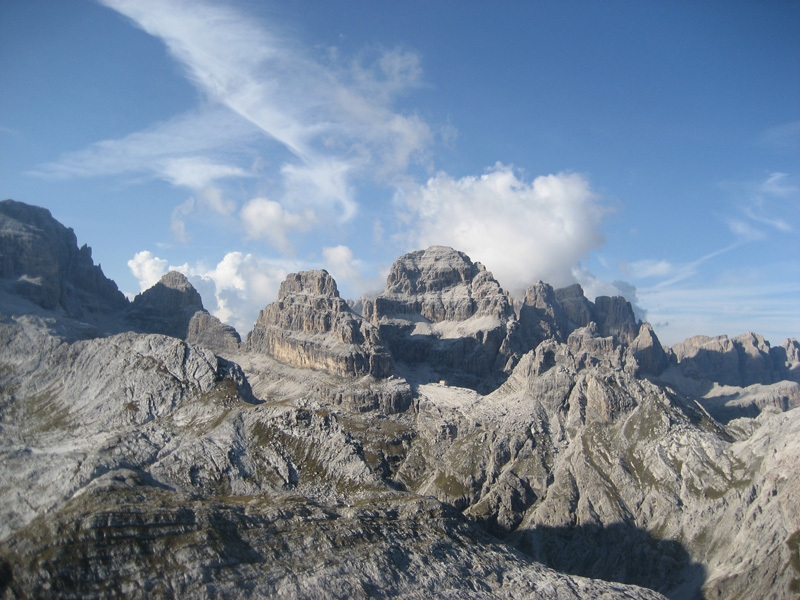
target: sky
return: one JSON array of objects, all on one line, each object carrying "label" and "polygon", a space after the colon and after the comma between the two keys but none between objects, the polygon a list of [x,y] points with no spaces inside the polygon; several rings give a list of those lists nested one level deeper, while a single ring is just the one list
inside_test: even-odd
[{"label": "sky", "polygon": [[206,309],[246,334],[289,272],[327,268],[345,299],[382,291],[391,262],[404,253],[437,244],[452,246],[480,262],[517,298],[538,279],[559,287],[579,282],[588,296],[624,295],[667,345],[694,335],[761,333],[774,345],[800,334],[800,5],[793,1],[644,2],[409,0],[403,2],[286,0],[278,2],[238,0],[0,0],[0,196],[45,207],[93,250],[93,258],[130,298],[155,283],[169,268],[184,272],[201,293]]}]

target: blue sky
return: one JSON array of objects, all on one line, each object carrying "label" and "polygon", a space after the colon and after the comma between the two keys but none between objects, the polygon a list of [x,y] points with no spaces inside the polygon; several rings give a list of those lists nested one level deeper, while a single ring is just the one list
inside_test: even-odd
[{"label": "blue sky", "polygon": [[404,2],[80,0],[7,0],[0,5],[0,196],[45,206],[94,250],[94,258],[125,293],[136,294],[171,267],[184,271],[200,291],[207,308],[246,334],[287,273],[306,268],[328,268],[345,298],[383,289],[387,269],[401,253],[435,244],[453,245],[487,266],[505,288],[516,294],[540,278],[558,287],[579,281],[590,296],[622,293],[637,305],[665,344],[696,334],[715,335],[758,331],[775,344],[800,333],[800,5],[795,2]]}]

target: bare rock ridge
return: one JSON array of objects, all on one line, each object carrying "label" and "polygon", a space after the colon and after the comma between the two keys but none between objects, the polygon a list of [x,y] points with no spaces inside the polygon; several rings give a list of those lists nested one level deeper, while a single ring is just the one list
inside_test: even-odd
[{"label": "bare rock ridge", "polygon": [[731,338],[724,336],[711,337],[705,336],[695,336],[671,347],[671,351],[683,374],[688,377],[710,381],[725,385],[744,387],[756,384],[772,384],[785,379],[800,381],[800,346],[796,340],[788,340],[779,346],[773,347],[760,335],[750,332]]},{"label": "bare rock ridge", "polygon": [[114,283],[105,277],[100,266],[93,265],[91,248],[85,245],[78,249],[75,232],[55,220],[47,209],[5,199],[0,205],[0,287],[46,309],[58,309],[73,317],[85,317],[94,314],[118,311],[127,307],[127,300]]},{"label": "bare rock ridge", "polygon": [[325,270],[291,273],[281,285],[277,301],[262,310],[253,329],[247,336],[247,349],[254,352],[263,352],[282,362],[297,367],[323,370],[339,376],[370,376],[380,379],[392,374],[392,358],[382,343],[378,330],[360,316],[355,314],[340,296],[335,281]]},{"label": "bare rock ridge", "polygon": [[155,285],[135,297],[126,316],[133,330],[145,333],[158,333],[171,336],[204,346],[221,353],[232,352],[238,348],[241,338],[234,328],[224,324],[205,310],[200,295],[183,274],[172,271],[163,276]]}]

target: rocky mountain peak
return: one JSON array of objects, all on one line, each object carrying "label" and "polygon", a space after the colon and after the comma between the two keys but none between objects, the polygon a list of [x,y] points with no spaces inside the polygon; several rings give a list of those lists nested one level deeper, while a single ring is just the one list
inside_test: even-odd
[{"label": "rocky mountain peak", "polygon": [[432,246],[426,249],[405,254],[394,262],[387,278],[386,293],[393,293],[411,295],[442,291],[460,285],[469,285],[478,273],[485,270],[480,263],[473,263],[466,254],[444,246]]},{"label": "rocky mountain peak", "polygon": [[47,209],[11,200],[0,201],[0,288],[22,297],[48,310],[61,309],[71,316],[87,318],[119,310],[127,306],[128,302],[114,282],[106,278],[101,268],[93,264],[91,248],[85,245],[79,248],[74,231],[58,222]]},{"label": "rocky mountain peak", "polygon": [[354,313],[339,295],[336,283],[326,270],[316,270],[289,274],[281,285],[278,300],[261,311],[253,329],[247,338],[247,349],[264,353],[286,364],[327,371],[335,375],[351,377],[369,375],[378,378],[390,376],[392,369],[392,361],[380,338],[378,330],[360,316]]},{"label": "rocky mountain peak", "polygon": [[306,295],[323,296],[331,298],[340,298],[336,282],[326,270],[309,270],[291,274],[287,276],[280,286],[278,296],[278,301],[283,301],[292,296],[300,294]]},{"label": "rocky mountain peak", "polygon": [[147,307],[148,309],[160,312],[176,312],[188,308],[196,310],[204,310],[201,296],[184,275],[176,271],[170,271],[161,278],[155,285],[136,296],[132,305],[137,308]]},{"label": "rocky mountain peak", "polygon": [[379,330],[396,361],[408,365],[423,365],[430,378],[446,379],[468,386],[481,385],[501,374],[513,353],[507,341],[509,324],[517,320],[508,297],[490,272],[479,263],[473,263],[466,254],[445,246],[433,246],[427,249],[409,253],[398,258],[390,269],[385,290],[375,298],[362,300],[363,313]]},{"label": "rocky mountain peak", "polygon": [[155,285],[136,296],[126,316],[126,320],[134,330],[149,333],[160,333],[205,346],[217,352],[223,353],[232,351],[238,348],[241,338],[234,328],[224,324],[217,318],[207,312],[203,305],[201,296],[185,276],[178,271],[169,271]]}]

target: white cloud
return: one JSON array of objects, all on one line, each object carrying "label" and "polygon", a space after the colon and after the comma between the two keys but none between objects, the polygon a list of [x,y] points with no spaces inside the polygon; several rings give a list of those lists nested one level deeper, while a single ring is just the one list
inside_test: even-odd
[{"label": "white cloud", "polygon": [[575,282],[571,269],[578,261],[604,242],[599,226],[608,209],[603,207],[583,176],[565,173],[538,177],[531,182],[519,178],[510,166],[499,165],[482,176],[455,179],[442,172],[429,180],[426,185],[415,189],[407,189],[401,199],[414,217],[409,226],[409,242],[416,248],[437,244],[448,245],[465,252],[474,260],[481,261],[507,289],[517,293],[539,278],[557,287]]},{"label": "white cloud", "polygon": [[254,198],[246,203],[241,210],[242,223],[249,236],[253,238],[265,238],[274,246],[283,252],[292,253],[292,246],[287,237],[291,231],[308,231],[316,222],[316,214],[310,209],[306,209],[301,213],[293,213],[286,210],[277,202],[263,198]]},{"label": "white cloud", "polygon": [[771,174],[765,181],[760,184],[759,189],[764,193],[780,197],[784,197],[796,194],[798,191],[798,187],[787,182],[789,177],[788,174],[780,172],[776,172]]},{"label": "white cloud", "polygon": [[285,179],[286,193],[286,202],[291,205],[301,205],[308,203],[324,207],[328,205],[337,205],[341,206],[340,221],[348,221],[357,213],[357,205],[352,198],[347,179],[350,166],[342,161],[329,160],[327,161],[317,161],[303,165],[293,165],[287,164],[282,167],[281,171]]},{"label": "white cloud", "polygon": [[800,332],[800,313],[795,309],[800,292],[800,284],[794,283],[756,285],[744,278],[737,282],[708,281],[699,286],[675,288],[641,288],[636,291],[662,343],[672,345],[694,335],[727,335],[732,336],[754,330],[763,335],[774,344],[780,344],[787,336],[787,332]]},{"label": "white cloud", "polygon": [[82,150],[64,154],[55,162],[41,165],[30,174],[54,178],[93,177],[137,173],[145,173],[159,177],[173,184],[198,189],[219,178],[247,176],[245,170],[227,163],[228,160],[236,160],[243,146],[254,141],[255,130],[252,125],[227,109],[208,107],[201,110],[190,112],[142,131],[133,133],[121,139],[100,141]]},{"label": "white cloud", "polygon": [[140,291],[144,291],[156,284],[167,271],[167,267],[168,261],[155,256],[149,251],[140,251],[136,255],[126,263],[134,276],[139,281]]},{"label": "white cloud", "polygon": [[800,120],[791,122],[783,123],[765,132],[761,137],[762,142],[774,148],[792,151],[800,147]]},{"label": "white cloud", "polygon": [[726,223],[730,231],[736,236],[745,241],[752,241],[764,239],[766,237],[763,231],[757,228],[751,223],[742,219],[730,218],[726,218]]},{"label": "white cloud", "polygon": [[675,265],[665,260],[659,260],[646,259],[624,264],[621,267],[625,273],[634,278],[639,279],[654,277],[663,277],[668,276],[674,273],[676,269]]},{"label": "white cloud", "polygon": [[276,299],[279,286],[289,272],[301,270],[306,267],[300,263],[289,261],[268,259],[238,252],[230,252],[212,269],[205,268],[202,264],[191,267],[184,265],[175,269],[182,271],[198,289],[202,287],[213,288],[213,300],[209,299],[205,300],[207,310],[225,322],[231,324],[244,336],[251,330],[261,309]]},{"label": "white cloud", "polygon": [[187,242],[189,238],[186,228],[186,219],[194,210],[195,206],[195,202],[194,198],[189,198],[173,209],[171,216],[171,222],[170,227],[176,239],[181,242]]},{"label": "white cloud", "polygon": [[[226,107],[284,146],[298,159],[281,165],[287,207],[306,202],[335,209],[341,221],[350,220],[357,212],[351,182],[355,177],[375,177],[387,181],[407,167],[410,160],[423,155],[432,138],[428,125],[416,115],[402,115],[391,109],[396,95],[420,85],[421,70],[417,56],[411,52],[390,49],[343,64],[335,51],[329,55],[333,59],[323,64],[270,23],[236,11],[232,6],[210,2],[164,2],[160,0],[101,0],[104,4],[130,18],[145,31],[162,40],[189,78],[211,102]],[[210,169],[203,169],[200,156],[185,158],[162,166],[162,175],[171,181],[200,187],[219,177],[240,176],[247,172],[239,167],[214,161]]]},{"label": "white cloud", "polygon": [[353,252],[349,247],[343,245],[339,245],[334,247],[325,247],[322,251],[325,267],[338,282],[347,281],[356,282],[360,281],[359,269],[361,266],[361,261],[355,259]]},{"label": "white cloud", "polygon": [[251,175],[241,168],[229,165],[215,163],[205,157],[180,157],[167,159],[160,168],[161,174],[174,185],[183,186],[193,189],[203,189],[216,180],[233,177],[246,177]]},{"label": "white cloud", "polygon": [[260,310],[276,299],[279,286],[289,272],[302,270],[309,267],[299,262],[269,259],[239,252],[229,252],[212,269],[202,263],[175,265],[169,265],[167,260],[155,256],[149,251],[140,251],[127,263],[131,271],[138,280],[142,291],[151,287],[168,271],[179,271],[185,275],[202,296],[205,308],[224,322],[231,324],[243,335],[251,330]]},{"label": "white cloud", "polygon": [[365,293],[383,289],[386,279],[386,273],[375,272],[372,276],[363,276],[367,266],[364,261],[357,258],[349,247],[344,245],[338,245],[333,247],[326,247],[322,249],[323,266],[332,276],[336,281],[341,295],[346,298],[357,299]]}]

